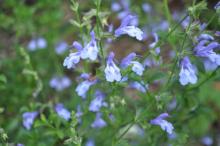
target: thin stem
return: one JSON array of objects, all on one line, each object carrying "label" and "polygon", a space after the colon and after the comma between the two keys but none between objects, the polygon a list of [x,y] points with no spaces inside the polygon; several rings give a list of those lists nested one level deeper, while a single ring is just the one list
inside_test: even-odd
[{"label": "thin stem", "polygon": [[[188,16],[188,14],[186,15],[176,24],[175,25],[168,33],[165,37],[158,41],[158,43],[154,46],[155,47],[151,49],[153,50],[162,45],[169,37],[179,26],[180,24],[181,26],[181,24]],[[144,57],[146,57],[145,55]]]},{"label": "thin stem", "polygon": [[[178,62],[180,58],[178,57],[181,57],[177,55],[176,60],[175,58],[175,62],[172,69],[171,74],[168,79],[167,83],[165,84],[167,89],[169,86],[169,84],[173,76],[177,66]],[[181,55],[184,48],[185,42],[188,34],[187,33],[187,32],[189,29],[192,23],[191,21],[190,23],[186,29],[186,30],[183,41],[181,47],[181,49],[179,51],[179,55]]]},{"label": "thin stem", "polygon": [[172,17],[171,17],[168,5],[168,0],[163,0],[164,8],[165,10],[165,14],[170,25],[172,22]]},{"label": "thin stem", "polygon": [[116,139],[116,143],[120,141],[123,137],[130,129],[135,123],[136,122],[132,122],[124,132]]},{"label": "thin stem", "polygon": [[77,21],[79,22],[80,26],[80,32],[83,37],[83,29],[81,23],[80,15],[79,8],[77,8],[76,13]]},{"label": "thin stem", "polygon": [[100,1],[96,3],[96,8],[97,6],[96,11],[96,16],[97,24],[96,22],[97,26],[96,24],[97,28],[97,32],[98,40],[98,44],[100,49],[100,53],[103,61],[105,64],[105,58],[103,49],[102,44],[101,40],[102,42],[102,40],[100,32],[100,27],[102,30],[101,21],[99,15],[100,8],[101,2],[101,0]]}]

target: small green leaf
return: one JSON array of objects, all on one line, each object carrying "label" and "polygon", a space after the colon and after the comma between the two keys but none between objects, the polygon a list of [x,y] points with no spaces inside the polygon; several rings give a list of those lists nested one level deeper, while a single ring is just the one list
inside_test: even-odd
[{"label": "small green leaf", "polygon": [[5,83],[3,84],[7,83],[7,79],[4,75],[0,75],[0,83]]}]

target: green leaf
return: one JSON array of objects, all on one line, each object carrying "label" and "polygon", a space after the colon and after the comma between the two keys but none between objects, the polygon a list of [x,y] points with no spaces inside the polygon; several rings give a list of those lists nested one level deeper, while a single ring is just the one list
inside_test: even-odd
[{"label": "green leaf", "polygon": [[203,0],[204,1],[199,2],[199,3],[188,8],[189,13],[194,19],[198,19],[202,11],[207,9],[207,2]]},{"label": "green leaf", "polygon": [[72,19],[70,21],[71,24],[79,28],[81,27],[81,24],[76,21]]},{"label": "green leaf", "polygon": [[7,79],[4,75],[0,75],[0,83],[5,83],[3,84],[7,83]]}]

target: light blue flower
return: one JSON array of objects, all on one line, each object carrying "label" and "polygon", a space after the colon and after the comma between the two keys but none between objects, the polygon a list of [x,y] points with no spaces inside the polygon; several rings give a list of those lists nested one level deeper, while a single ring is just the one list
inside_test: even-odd
[{"label": "light blue flower", "polygon": [[58,55],[62,54],[68,49],[68,45],[65,41],[61,41],[63,42],[59,42],[55,47],[55,50]]},{"label": "light blue flower", "polygon": [[122,77],[120,71],[120,70],[115,64],[113,60],[114,58],[114,54],[115,53],[111,52],[110,53],[107,60],[107,64],[105,70],[104,69],[106,80],[109,82],[119,81],[118,82],[120,81]]},{"label": "light blue flower", "polygon": [[91,102],[89,106],[89,110],[93,112],[98,112],[99,111],[101,107],[105,106],[106,108],[107,104],[104,100],[105,96],[101,91],[97,90],[95,94],[95,97]]},{"label": "light blue flower", "polygon": [[71,117],[71,113],[65,108],[63,104],[59,103],[60,104],[56,104],[55,109],[58,115],[62,118],[63,118],[68,121]]},{"label": "light blue flower", "polygon": [[65,68],[65,65],[68,69],[75,68],[75,65],[79,63],[80,59],[80,53],[78,52],[74,52],[76,53],[70,53],[68,57],[65,58],[63,65]]},{"label": "light blue flower", "polygon": [[80,78],[87,80],[89,79],[91,75],[88,73],[82,73],[80,76]]},{"label": "light blue flower", "polygon": [[123,18],[125,19],[123,19],[121,24],[120,27],[115,30],[115,36],[118,37],[122,35],[126,34],[132,37],[134,37],[138,40],[140,41],[143,40],[143,31],[137,27],[133,25],[130,25],[131,20],[135,19],[137,17],[130,15],[127,16]]},{"label": "light blue flower", "polygon": [[143,3],[145,4],[142,4],[142,9],[145,10],[143,11],[147,13],[151,12],[152,8],[153,7],[149,4],[147,3]]},{"label": "light blue flower", "polygon": [[38,112],[36,111],[32,112],[27,112],[23,113],[22,118],[23,116],[23,126],[28,130],[30,130],[34,121],[38,114]]},{"label": "light blue flower", "polygon": [[81,58],[84,59],[89,59],[93,61],[97,59],[98,53],[99,51],[95,37],[95,32],[93,31],[90,32],[91,37],[91,41],[84,47],[81,54]]},{"label": "light blue flower", "polygon": [[82,109],[81,111],[81,106],[79,105],[77,105],[76,116],[79,123],[81,123],[82,119],[81,121],[81,118],[83,114]]},{"label": "light blue flower", "polygon": [[83,49],[81,44],[75,41],[74,43],[73,41],[73,47],[77,49],[77,52],[71,53],[70,53],[68,57],[66,57],[64,61],[63,66],[65,66],[69,69],[71,68],[75,68],[75,65],[79,63],[81,57],[82,51]]},{"label": "light blue flower", "polygon": [[[111,25],[108,25],[108,32],[111,33],[112,33],[114,28],[113,24],[109,24]],[[107,43],[111,43],[112,42],[112,38],[107,38]]]},{"label": "light blue flower", "polygon": [[144,70],[144,66],[140,63],[136,61],[133,61],[134,58],[135,60],[136,55],[137,54],[133,52],[131,53],[123,59],[122,60],[121,64],[119,65],[123,68],[126,68],[131,65],[132,67],[132,71],[136,73],[137,75],[142,76]]},{"label": "light blue flower", "polygon": [[155,58],[146,58],[143,63],[144,67],[149,67],[158,66],[162,63],[162,59],[158,60],[155,60]]},{"label": "light blue flower", "polygon": [[[157,33],[153,33],[154,39],[156,40],[152,43],[149,46],[151,49],[155,49],[155,53],[158,55],[160,53],[160,47],[156,47],[157,43],[159,42],[159,38],[158,36]],[[156,48],[155,47],[156,47]]]},{"label": "light blue flower", "polygon": [[146,93],[148,88],[148,84],[144,85],[146,84],[143,82],[140,83],[136,81],[132,82],[129,84],[130,89],[131,88],[133,88],[143,93]]},{"label": "light blue flower", "polygon": [[33,39],[29,42],[27,47],[29,51],[34,51],[38,49],[43,49],[47,47],[47,41],[42,37],[37,38]]},{"label": "light blue flower", "polygon": [[209,40],[205,39],[205,40],[200,41],[194,49],[194,52],[196,56],[201,57],[204,61],[204,65],[206,70],[208,71],[214,69],[216,69],[219,65],[220,67],[220,55],[215,52],[214,53],[214,49],[218,49],[220,48],[220,44],[216,42],[212,41],[211,43]]},{"label": "light blue flower", "polygon": [[136,55],[137,54],[133,52],[131,53],[124,58],[123,58],[121,62],[120,67],[123,68],[123,69],[128,67],[131,63],[134,58],[135,60]]},{"label": "light blue flower", "polygon": [[214,7],[214,9],[218,10],[220,7],[220,0]]},{"label": "light blue flower", "polygon": [[41,37],[37,39],[37,46],[39,49],[43,49],[47,47],[47,41],[42,37]]},{"label": "light blue flower", "polygon": [[203,34],[200,35],[197,39],[197,41],[205,40],[212,41],[214,40],[214,37],[208,34],[203,33]]},{"label": "light blue flower", "polygon": [[137,75],[142,76],[143,75],[144,67],[142,64],[136,61],[133,61],[131,62],[132,66],[132,71],[136,73]]},{"label": "light blue flower", "polygon": [[216,31],[215,34],[215,36],[220,37],[220,31]]},{"label": "light blue flower", "polygon": [[189,15],[188,18],[187,16],[185,20],[184,18],[184,20],[181,24],[184,29],[185,29],[189,26],[191,18],[190,17]]},{"label": "light blue flower", "polygon": [[50,87],[53,88],[58,91],[61,91],[67,88],[71,85],[71,80],[66,76],[61,77],[57,76],[53,77],[50,81]]},{"label": "light blue flower", "polygon": [[204,66],[206,71],[211,71],[215,70],[218,66],[218,65],[212,62],[208,59],[204,59],[203,62]]},{"label": "light blue flower", "polygon": [[180,67],[179,80],[181,84],[182,85],[184,86],[190,83],[193,84],[195,84],[197,82],[197,78],[196,73],[197,72],[196,67],[192,65],[188,57],[187,56],[183,58],[181,62]]},{"label": "light blue flower", "polygon": [[213,145],[213,138],[209,136],[204,136],[201,140],[201,141],[204,145],[209,146]]},{"label": "light blue flower", "polygon": [[95,143],[93,139],[89,139],[89,141],[88,139],[85,145],[86,146],[95,146]]},{"label": "light blue flower", "polygon": [[95,120],[94,121],[91,125],[92,128],[102,128],[108,125],[106,123],[102,118],[102,114],[101,113],[97,113],[96,116]]},{"label": "light blue flower", "polygon": [[169,115],[168,113],[163,113],[159,115],[159,116],[149,122],[153,125],[159,125],[160,126],[162,130],[166,131],[168,134],[172,134],[173,132],[174,127],[173,126],[171,123],[165,120],[164,119],[170,116]]},{"label": "light blue flower", "polygon": [[111,9],[113,12],[117,12],[121,10],[121,6],[120,3],[116,2],[113,2],[111,5]]},{"label": "light blue flower", "polygon": [[77,85],[79,86],[77,86],[75,91],[77,92],[78,96],[83,97],[81,98],[86,98],[86,94],[88,91],[90,87],[90,86],[94,84],[95,83],[88,80],[86,80],[84,81],[79,84]]}]

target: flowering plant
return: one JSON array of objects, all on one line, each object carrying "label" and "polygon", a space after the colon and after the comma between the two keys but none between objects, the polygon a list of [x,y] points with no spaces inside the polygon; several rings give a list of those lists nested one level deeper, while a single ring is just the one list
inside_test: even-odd
[{"label": "flowering plant", "polygon": [[[169,1],[164,0],[160,6],[164,11],[164,21],[159,23],[150,17],[156,10],[157,2],[144,3],[140,1],[135,7],[135,1],[123,0],[108,2],[97,0],[88,2],[89,9],[83,6],[81,1],[71,0],[69,4],[74,16],[70,21],[69,30],[73,32],[75,36],[71,43],[56,40],[54,36],[59,36],[60,32],[47,31],[48,37],[36,36],[27,44],[26,50],[22,47],[17,47],[17,40],[15,44],[19,56],[16,60],[23,59],[22,68],[22,75],[18,76],[19,84],[24,78],[26,86],[30,84],[31,88],[26,87],[20,88],[26,92],[16,91],[17,96],[25,97],[31,96],[20,101],[15,97],[11,103],[10,109],[6,108],[7,99],[3,98],[0,110],[6,118],[8,113],[18,113],[11,106],[18,102],[21,107],[18,115],[13,122],[5,123],[0,132],[2,143],[7,145],[12,142],[18,145],[46,145],[109,146],[174,145],[193,145],[193,140],[208,146],[218,142],[218,134],[208,128],[219,119],[208,102],[209,91],[204,89],[216,82],[217,89],[207,88],[219,94],[218,88],[220,57],[219,51],[220,46],[218,42],[220,34],[217,28],[211,25],[219,18],[219,2],[210,8],[205,1],[191,3],[186,11],[172,14]],[[7,91],[7,95],[15,95],[10,92],[9,85],[7,90],[7,78],[10,82],[10,75],[5,73],[0,76],[2,84],[2,90]],[[203,20],[201,16],[212,9],[211,18]],[[54,51],[47,51],[51,46],[52,42],[56,42]],[[14,29],[18,32],[18,38],[25,34],[19,29]],[[15,138],[11,137],[13,129],[19,135]],[[48,65],[44,59],[51,61]],[[48,16],[49,22],[54,20]],[[42,61],[38,67],[38,60]],[[46,70],[53,70],[48,74]],[[0,118],[0,123],[5,120]],[[57,6],[61,4],[57,0]],[[41,58],[36,57],[38,54]],[[146,19],[143,15],[147,15]]]}]

